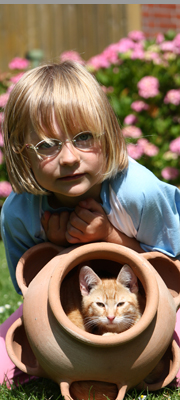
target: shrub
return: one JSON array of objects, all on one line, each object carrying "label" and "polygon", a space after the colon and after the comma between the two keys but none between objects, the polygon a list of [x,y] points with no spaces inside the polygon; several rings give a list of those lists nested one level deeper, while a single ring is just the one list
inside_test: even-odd
[{"label": "shrub", "polygon": [[9,182],[5,164],[3,149],[3,140],[2,127],[4,116],[4,108],[8,100],[10,92],[16,83],[22,76],[25,70],[30,67],[29,61],[23,58],[15,57],[9,64],[9,71],[4,73],[0,73],[0,207],[1,207],[5,199],[10,193],[13,190]]},{"label": "shrub", "polygon": [[[180,152],[180,34],[170,31],[164,35],[158,34],[155,39],[147,41],[142,31],[133,31],[129,33],[127,38],[123,38],[118,42],[110,45],[100,54],[93,57],[85,63],[86,67],[91,71],[102,86],[117,116],[126,140],[129,155],[148,168],[160,179],[176,185],[180,184],[179,160]],[[77,53],[73,52],[69,52],[67,57],[72,59],[77,58]],[[60,56],[65,59],[65,52]]]},{"label": "shrub", "polygon": [[86,65],[94,74],[106,93],[122,127],[123,133],[126,138],[129,155],[148,168],[159,178],[165,181],[176,185],[180,184],[180,100],[180,34],[176,34],[171,31],[164,35],[158,34],[154,40],[146,40],[143,32],[133,31],[129,33],[127,38],[123,38],[117,43],[110,45],[100,54],[90,59]]},{"label": "shrub", "polygon": [[[93,74],[102,86],[117,116],[126,140],[129,155],[148,168],[159,178],[167,182],[180,185],[180,91],[180,34],[170,31],[165,34],[159,34],[152,40],[146,40],[144,33],[140,31],[132,31],[118,42],[110,45],[99,54],[85,62],[78,53],[74,51],[63,52],[60,56],[60,60],[73,59],[85,65],[88,70]],[[0,124],[3,120],[3,110],[7,102],[10,92],[15,84],[21,77],[25,70],[30,67],[28,60],[17,57],[9,63],[9,72],[0,74]],[[11,190],[6,171],[3,152],[3,140],[2,131],[0,134],[0,205]]]}]

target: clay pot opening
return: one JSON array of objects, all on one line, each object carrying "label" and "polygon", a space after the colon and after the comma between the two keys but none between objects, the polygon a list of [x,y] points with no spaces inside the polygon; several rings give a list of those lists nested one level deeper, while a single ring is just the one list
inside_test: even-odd
[{"label": "clay pot opening", "polygon": [[20,318],[14,322],[9,329],[6,338],[6,345],[10,356],[12,360],[23,372],[28,373],[31,375],[35,374],[36,376],[36,373],[39,367],[39,365],[36,358],[33,353],[27,338],[26,334],[22,320],[22,318]]},{"label": "clay pot opening", "polygon": [[[103,243],[93,243],[76,248],[67,254],[64,260],[64,265],[56,266],[52,276],[48,291],[49,293],[49,305],[56,319],[67,332],[79,339],[95,345],[107,345],[111,346],[117,343],[123,343],[137,336],[148,326],[155,316],[156,314],[158,302],[158,288],[156,280],[148,262],[135,252],[118,245]],[[104,269],[108,272],[112,270],[117,275],[122,265],[127,264],[131,266],[139,280],[140,281],[141,291],[145,293],[146,301],[144,313],[139,321],[129,329],[117,335],[105,336],[94,335],[79,328],[73,324],[67,316],[64,310],[64,306],[61,301],[62,292],[69,289],[63,289],[64,284],[68,282],[68,274],[75,276],[79,265],[81,264],[93,266],[96,271]],[[73,280],[73,290],[77,284],[77,278]],[[78,298],[80,301],[80,293],[77,287]]]},{"label": "clay pot opening", "polygon": [[62,248],[58,246],[54,245],[50,243],[43,243],[33,247],[26,251],[22,257],[20,259],[17,265],[16,274],[17,281],[23,295],[24,296],[28,287],[30,283],[45,265],[54,257],[59,253]]},{"label": "clay pot opening", "polygon": [[[72,308],[72,303],[79,311],[81,314],[81,305],[82,297],[80,292],[79,283],[79,275],[81,267],[86,265],[93,269],[94,271],[101,279],[106,278],[110,279],[114,278],[116,279],[123,265],[117,262],[111,260],[99,259],[91,259],[77,265],[69,271],[63,280],[61,284],[60,293],[60,300],[64,311],[67,316],[69,312]],[[144,288],[140,280],[138,278],[139,293],[142,298],[142,303],[143,301],[142,307],[143,313],[145,307],[146,301],[146,297],[145,293]],[[72,301],[67,301],[67,299],[72,299]],[[72,291],[74,293],[74,297],[73,295]],[[74,323],[76,326],[76,321]]]},{"label": "clay pot opening", "polygon": [[111,400],[115,400],[118,394],[118,389],[116,384],[104,382],[96,381],[76,381],[78,382],[73,382],[70,386],[70,395],[73,399],[74,400],[78,400],[83,398],[85,400],[103,400],[105,397],[110,399]]},{"label": "clay pot opening", "polygon": [[152,264],[155,269],[159,274],[165,283],[170,292],[173,297],[174,298],[175,298],[180,295],[180,262],[178,261],[174,261],[165,255],[161,253],[155,252],[151,253],[144,253],[143,256],[145,258]]},{"label": "clay pot opening", "polygon": [[180,352],[179,347],[175,340],[173,340],[168,347],[165,353],[160,361],[157,365],[144,381],[137,385],[137,388],[140,390],[149,389],[147,390],[155,391],[160,389],[171,384],[176,386],[176,374],[178,373],[180,360]]}]

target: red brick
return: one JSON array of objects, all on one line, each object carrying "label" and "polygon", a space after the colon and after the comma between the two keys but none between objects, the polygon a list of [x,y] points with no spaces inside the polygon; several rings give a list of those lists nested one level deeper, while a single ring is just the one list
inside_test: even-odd
[{"label": "red brick", "polygon": [[170,13],[166,12],[168,13],[162,13],[164,14],[160,13],[162,14],[158,13],[154,13],[153,15],[153,18],[160,18],[169,17]]},{"label": "red brick", "polygon": [[169,23],[164,23],[160,22],[159,26],[168,30],[169,29],[176,29],[176,25],[171,23],[167,24]]},{"label": "red brick", "polygon": [[162,5],[158,5],[162,8],[166,8],[175,9],[176,8],[176,4],[164,4]]},{"label": "red brick", "polygon": [[148,25],[148,27],[154,27],[154,25],[155,27],[154,22],[149,22]]},{"label": "red brick", "polygon": [[150,16],[151,15],[147,12],[142,12],[142,17],[146,17],[145,18]]}]

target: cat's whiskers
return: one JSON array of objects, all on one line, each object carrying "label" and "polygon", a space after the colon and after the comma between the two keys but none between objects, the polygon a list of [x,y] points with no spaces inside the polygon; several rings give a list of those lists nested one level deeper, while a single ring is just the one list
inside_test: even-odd
[{"label": "cat's whiskers", "polygon": [[84,323],[86,328],[88,329],[92,327],[94,327],[98,324],[99,320],[99,317],[93,316],[92,318],[88,317],[84,317]]}]

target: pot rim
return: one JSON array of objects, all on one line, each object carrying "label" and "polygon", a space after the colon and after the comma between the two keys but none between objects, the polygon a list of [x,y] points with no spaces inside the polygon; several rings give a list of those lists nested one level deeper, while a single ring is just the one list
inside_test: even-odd
[{"label": "pot rim", "polygon": [[[48,292],[49,305],[57,321],[64,329],[64,330],[77,339],[91,345],[98,346],[113,346],[117,344],[122,344],[133,339],[141,334],[149,325],[155,316],[156,315],[159,299],[159,291],[158,286],[152,266],[144,257],[132,250],[120,245],[102,242],[86,244],[82,246],[78,246],[66,252],[66,256],[63,260],[63,264],[59,269],[59,263],[57,262],[49,283]],[[122,264],[129,263],[132,268],[141,282],[144,288],[146,296],[146,304],[145,309],[141,318],[134,326],[123,332],[117,335],[100,336],[84,331],[76,326],[68,317],[65,313],[62,307],[59,292],[60,294],[61,285],[66,275],[77,265],[82,262],[87,261],[87,254],[88,256],[88,260],[99,259],[113,260]],[[62,260],[60,257],[60,263]]]}]

